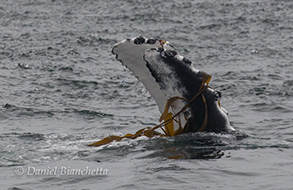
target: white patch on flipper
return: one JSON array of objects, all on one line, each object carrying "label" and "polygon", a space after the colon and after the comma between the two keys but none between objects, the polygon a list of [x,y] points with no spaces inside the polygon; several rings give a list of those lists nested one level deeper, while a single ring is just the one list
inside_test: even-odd
[{"label": "white patch on flipper", "polygon": [[[156,43],[152,44],[144,43],[142,44],[135,44],[134,42],[135,38],[128,40],[124,40],[121,42],[115,45],[112,51],[116,55],[118,60],[122,62],[125,66],[131,70],[138,79],[141,83],[142,82],[145,87],[149,92],[151,95],[155,100],[161,114],[164,110],[164,108],[168,98],[166,97],[160,89],[159,85],[152,76],[149,70],[146,66],[146,63],[143,58],[144,54],[144,53],[147,49],[161,47],[161,45],[159,41],[157,39]],[[174,49],[166,43],[164,47],[168,49]],[[145,42],[148,40],[146,38]]]}]

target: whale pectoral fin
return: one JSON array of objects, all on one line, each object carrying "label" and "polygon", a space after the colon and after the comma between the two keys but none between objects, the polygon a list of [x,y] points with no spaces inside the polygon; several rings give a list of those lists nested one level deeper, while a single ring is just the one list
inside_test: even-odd
[{"label": "whale pectoral fin", "polygon": [[165,42],[166,41],[155,39],[148,39],[141,36],[136,38],[124,40],[122,42],[115,44],[111,52],[116,55],[116,59],[120,61],[126,67],[133,72],[133,73],[149,92],[154,99],[161,113],[163,112],[164,106],[167,100],[166,95],[162,91],[159,85],[156,80],[152,75],[148,68],[144,59],[144,55],[146,50],[154,48],[158,48],[163,46],[168,49],[174,49]]}]

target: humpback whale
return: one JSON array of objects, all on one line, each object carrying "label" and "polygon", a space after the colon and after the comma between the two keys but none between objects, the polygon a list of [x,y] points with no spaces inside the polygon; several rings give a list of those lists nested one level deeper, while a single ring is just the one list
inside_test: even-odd
[{"label": "humpback whale", "polygon": [[151,136],[161,134],[153,131],[158,128],[161,127],[167,136],[173,136],[185,133],[198,132],[204,132],[202,131],[221,133],[230,133],[236,131],[230,124],[228,117],[228,112],[224,109],[220,103],[221,93],[208,86],[212,76],[204,72],[196,69],[193,62],[179,54],[169,42],[161,39],[147,38],[140,36],[138,37],[124,40],[114,45],[112,52],[120,62],[130,70],[146,88],[154,99],[162,115],[159,121],[165,121],[153,129],[142,129],[133,135],[128,134],[123,137],[111,136],[97,143],[94,143],[89,146],[96,146],[124,138],[135,138],[140,135]]}]

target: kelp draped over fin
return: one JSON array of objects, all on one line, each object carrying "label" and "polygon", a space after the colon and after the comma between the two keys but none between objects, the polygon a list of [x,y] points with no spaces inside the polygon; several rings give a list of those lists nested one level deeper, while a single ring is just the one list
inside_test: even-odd
[{"label": "kelp draped over fin", "polygon": [[[189,101],[181,97],[176,97],[170,98],[167,102],[165,107],[165,111],[163,113],[160,118],[160,121],[164,120],[165,121],[156,126],[152,128],[148,127],[141,129],[134,134],[129,134],[129,133],[121,137],[122,136],[116,136],[112,135],[94,143],[87,145],[90,146],[99,146],[107,144],[113,141],[119,141],[126,138],[134,139],[137,138],[141,136],[151,137],[158,136],[173,136],[181,134],[183,134],[185,130],[182,126],[181,123],[180,118],[180,114],[184,114],[184,112],[191,104],[194,100],[200,96],[202,96],[203,100],[205,104],[205,118],[203,123],[198,132],[204,131],[205,128],[207,124],[207,111],[208,113],[207,107],[203,93],[203,91],[207,89],[208,88],[208,84],[211,78],[211,76],[206,74],[207,78],[206,78],[202,81],[202,85],[203,84],[201,88],[191,101]],[[187,103],[178,113],[174,114],[168,111],[174,101],[178,100],[179,99],[184,99]],[[174,124],[175,122],[179,124],[179,129],[175,130],[174,128]],[[164,132],[164,134],[154,131],[159,128],[161,128]]]},{"label": "kelp draped over fin", "polygon": [[[100,146],[115,141],[119,141],[126,138],[134,139],[141,136],[153,137],[156,136],[173,136],[188,132],[190,125],[189,121],[192,114],[192,119],[196,119],[191,112],[191,105],[197,98],[201,98],[204,105],[204,118],[201,125],[197,131],[204,131],[207,124],[207,119],[208,113],[207,104],[203,92],[208,88],[208,84],[211,78],[211,76],[204,72],[199,71],[190,66],[192,71],[199,73],[200,86],[193,89],[196,91],[194,96],[189,100],[180,93],[170,93],[176,96],[169,97],[168,89],[163,89],[158,83],[158,79],[155,79],[149,68],[147,66],[149,64],[145,59],[145,51],[156,48],[159,53],[161,51],[166,54],[169,53],[168,50],[173,50],[172,46],[168,45],[168,42],[162,40],[148,39],[139,36],[138,38],[125,40],[115,45],[112,51],[116,56],[116,58],[132,71],[137,78],[143,83],[146,88],[154,98],[162,114],[159,120],[161,123],[154,127],[148,127],[141,129],[134,134],[127,134],[124,136],[110,136],[89,145],[90,146]],[[183,57],[176,53],[173,55],[187,62]],[[160,133],[154,130],[160,128],[162,129],[164,133]],[[165,57],[167,55],[161,55]]]}]

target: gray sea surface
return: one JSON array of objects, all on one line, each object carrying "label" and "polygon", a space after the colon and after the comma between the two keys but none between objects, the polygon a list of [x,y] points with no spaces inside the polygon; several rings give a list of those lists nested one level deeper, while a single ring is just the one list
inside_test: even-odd
[{"label": "gray sea surface", "polygon": [[[290,190],[293,186],[293,24],[293,1],[289,0],[180,0],[176,1],[130,0],[95,1],[91,0],[26,0],[0,0],[0,185],[0,189],[8,190],[61,189],[79,190],[96,189],[185,189]],[[119,62],[111,52],[113,45],[121,40],[141,35],[168,40],[180,54],[191,60],[197,69],[205,71],[213,76],[209,85],[222,93],[221,103],[228,111],[232,126],[246,136],[207,133],[189,134],[176,137],[148,139],[144,137],[133,140],[129,139],[99,147],[89,147],[85,145],[113,134],[118,135],[133,133],[142,128],[157,125],[160,114],[154,100],[132,73]],[[177,155],[185,155],[180,159],[168,159]]]}]

